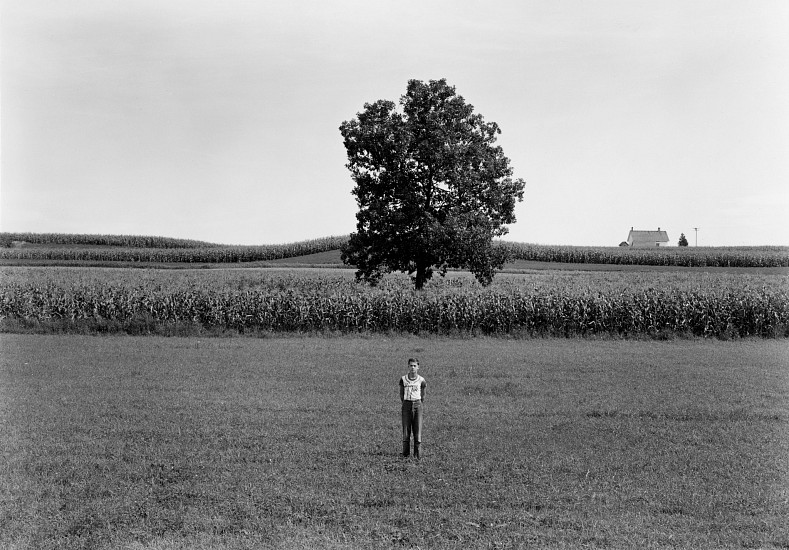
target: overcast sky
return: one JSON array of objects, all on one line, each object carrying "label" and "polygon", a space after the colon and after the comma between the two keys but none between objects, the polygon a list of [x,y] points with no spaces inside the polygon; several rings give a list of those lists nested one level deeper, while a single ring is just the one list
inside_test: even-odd
[{"label": "overcast sky", "polygon": [[631,229],[665,229],[674,245],[682,233],[700,245],[789,245],[789,1],[634,1],[342,1],[3,0],[0,16],[2,43],[0,230],[11,231],[158,235],[231,244],[269,244],[351,233],[355,228],[356,206],[338,126],[377,99],[399,100],[409,79],[447,79],[476,111],[501,126],[500,145],[528,186],[507,240],[548,244],[618,245]]}]

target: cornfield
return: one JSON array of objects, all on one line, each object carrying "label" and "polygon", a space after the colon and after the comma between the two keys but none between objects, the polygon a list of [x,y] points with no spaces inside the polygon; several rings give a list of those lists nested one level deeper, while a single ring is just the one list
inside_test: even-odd
[{"label": "cornfield", "polygon": [[20,233],[2,232],[0,236],[0,246],[10,247],[15,242],[19,242],[43,245],[94,246],[144,248],[196,248],[215,247],[221,245],[194,240],[170,238],[157,236],[123,235],[36,233]]},{"label": "cornfield", "polygon": [[136,248],[132,246],[103,246],[95,248],[66,247],[60,248],[37,247],[23,248],[0,248],[0,259],[13,260],[40,260],[63,261],[148,263],[230,263],[267,261],[300,256],[339,249],[348,239],[344,237],[331,237],[278,245],[246,246],[207,246],[195,248],[178,248],[156,247]]},{"label": "cornfield", "polygon": [[789,267],[789,247],[766,246],[760,247],[691,247],[641,248],[633,249],[626,247],[588,247],[533,245],[520,243],[502,242],[498,245],[505,249],[511,259],[546,262],[630,265],[697,267]]},{"label": "cornfield", "polygon": [[556,273],[501,277],[485,289],[464,273],[430,282],[422,292],[413,291],[407,276],[390,276],[374,289],[354,281],[351,272],[236,270],[182,271],[178,272],[60,268],[7,268],[0,269],[0,327],[16,324],[56,323],[65,331],[112,325],[118,330],[144,322],[154,328],[178,323],[234,331],[449,334],[580,336],[659,337],[674,334],[721,338],[789,336],[789,293],[786,276],[670,273],[641,273],[636,277],[613,273]]},{"label": "cornfield", "polygon": [[[333,236],[287,244],[252,246],[228,246],[189,240],[139,236],[12,233],[0,233],[0,259],[11,260],[105,262],[152,263],[232,263],[269,261],[340,249],[348,240],[348,236]],[[501,241],[495,245],[504,249],[512,260],[571,263],[698,267],[789,267],[789,247],[765,246],[759,247],[675,247],[644,249],[632,249],[625,247],[591,247],[539,245]],[[33,247],[11,247],[15,241],[38,245]]]}]

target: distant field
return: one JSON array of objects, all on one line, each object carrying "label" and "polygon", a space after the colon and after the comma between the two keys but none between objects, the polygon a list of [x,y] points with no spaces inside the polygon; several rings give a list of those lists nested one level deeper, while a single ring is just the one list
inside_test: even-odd
[{"label": "distant field", "polygon": [[[192,549],[565,548],[662,549],[789,548],[789,349],[783,340],[645,342],[548,339],[318,338],[215,339],[0,335],[0,548],[180,550]],[[410,356],[419,357],[428,386],[422,463],[399,459],[399,405],[396,382]]]},{"label": "distant field", "polygon": [[[20,234],[0,233],[0,261],[4,265],[67,265],[71,264],[101,266],[136,264],[140,265],[257,264],[303,256],[328,253],[325,258],[313,258],[324,266],[337,263],[338,250],[347,242],[348,236],[333,236],[287,244],[252,246],[231,246],[158,237],[98,235]],[[626,247],[596,247],[539,245],[501,241],[495,245],[505,250],[513,261],[548,262],[559,264],[622,265],[742,268],[789,268],[789,247],[770,246],[752,247],[669,247],[646,249],[630,249]],[[303,259],[294,263],[304,263]]]},{"label": "distant field", "polygon": [[341,261],[341,250],[330,250],[322,252],[300,256],[275,260],[268,262],[269,265],[281,267],[293,266],[300,267],[331,267],[351,269],[356,269],[351,266],[347,266]]},{"label": "distant field", "polygon": [[0,246],[13,248],[48,247],[121,247],[144,248],[195,248],[223,246],[216,244],[194,240],[162,237],[158,236],[91,234],[34,233],[0,232]]},{"label": "distant field", "polygon": [[[502,273],[526,273],[532,271],[556,270],[563,271],[603,271],[636,272],[650,271],[665,272],[695,272],[704,271],[714,273],[724,272],[738,274],[756,273],[789,275],[789,267],[712,267],[702,266],[698,267],[625,264],[601,264],[537,261],[515,259],[505,264]],[[260,264],[259,267],[273,266],[282,267],[330,267],[355,269],[342,263],[339,249],[320,253],[276,260]]]},{"label": "distant field", "polygon": [[6,247],[0,249],[0,258],[4,265],[99,265],[106,266],[134,264],[142,265],[173,264],[193,265],[198,264],[236,264],[268,261],[334,250],[338,250],[347,240],[347,236],[335,236],[283,244],[255,246],[227,246],[196,242],[187,242],[180,246],[181,240],[116,236],[74,236],[70,240],[68,235],[42,236],[30,236],[31,242],[10,240],[8,234],[3,234],[1,239],[8,243]]}]

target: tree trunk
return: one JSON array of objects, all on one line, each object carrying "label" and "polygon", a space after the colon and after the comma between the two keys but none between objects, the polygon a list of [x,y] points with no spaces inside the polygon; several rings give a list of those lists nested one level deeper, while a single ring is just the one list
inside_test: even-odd
[{"label": "tree trunk", "polygon": [[416,271],[416,276],[414,280],[415,288],[418,291],[422,289],[426,281],[427,266],[419,264]]}]

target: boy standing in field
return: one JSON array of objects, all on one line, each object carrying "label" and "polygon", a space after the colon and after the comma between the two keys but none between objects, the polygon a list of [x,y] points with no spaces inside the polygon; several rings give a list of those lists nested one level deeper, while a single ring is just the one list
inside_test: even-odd
[{"label": "boy standing in field", "polygon": [[414,446],[414,457],[420,459],[422,416],[422,407],[424,399],[426,382],[424,378],[418,375],[419,363],[416,359],[410,358],[408,362],[409,371],[407,375],[402,376],[399,382],[400,395],[402,406],[403,451],[402,457],[410,457],[410,440],[413,432]]}]

